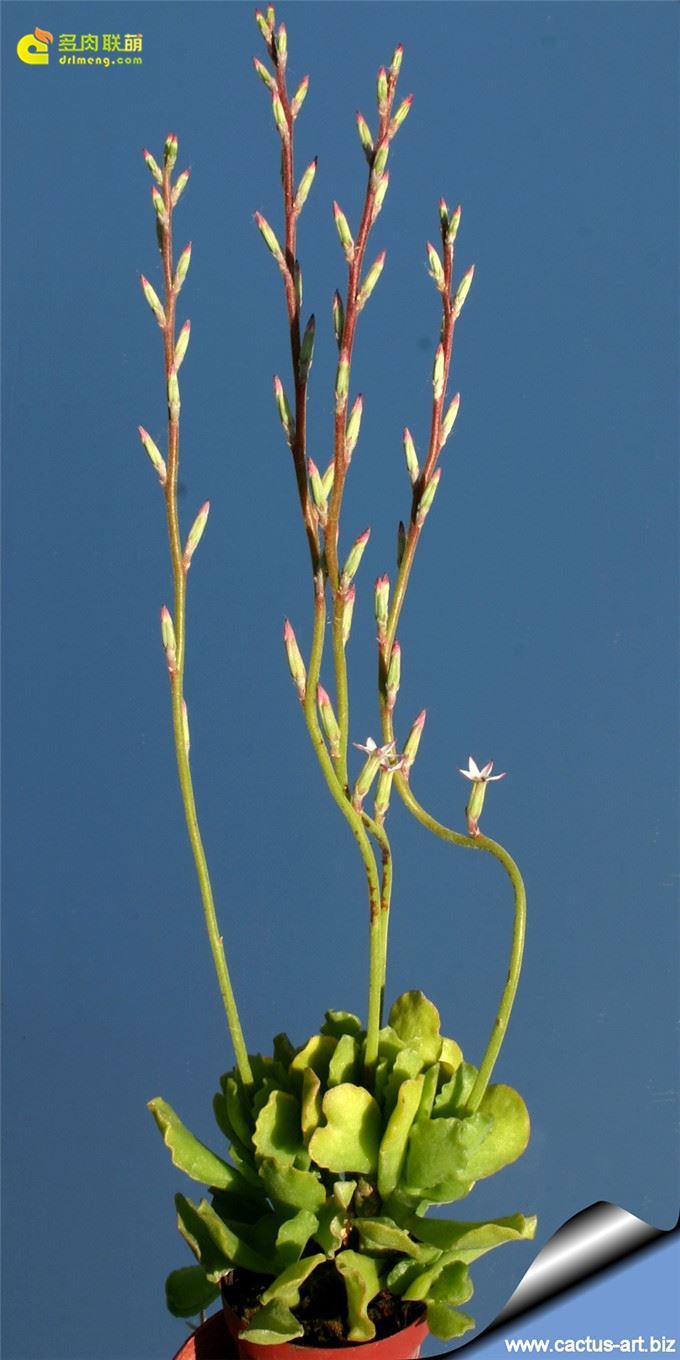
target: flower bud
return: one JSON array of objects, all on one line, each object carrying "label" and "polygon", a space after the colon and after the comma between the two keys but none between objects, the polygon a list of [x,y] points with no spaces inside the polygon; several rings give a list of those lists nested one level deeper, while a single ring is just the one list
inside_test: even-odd
[{"label": "flower bud", "polygon": [[383,269],[386,257],[386,251],[383,250],[369,270],[357,294],[357,308],[360,312],[365,305],[375,287]]},{"label": "flower bud", "polygon": [[439,484],[441,473],[441,468],[437,468],[424,488],[417,510],[416,517],[416,523],[418,527],[421,527],[430,509]]},{"label": "flower bud", "polygon": [[148,150],[144,149],[143,154],[144,159],[147,166],[154,179],[158,185],[162,185],[162,173],[154,157]]},{"label": "flower bud", "polygon": [[381,769],[377,783],[374,804],[374,811],[375,819],[382,825],[388,810],[391,795],[393,778],[393,771]]},{"label": "flower bud", "polygon": [[393,710],[400,684],[401,672],[401,650],[399,642],[394,642],[392,649],[387,672],[386,689],[386,701],[388,710]]},{"label": "flower bud", "polygon": [[293,276],[295,293],[298,309],[302,309],[303,291],[303,282],[302,273],[299,261],[295,260],[293,268]]},{"label": "flower bud", "polygon": [[163,198],[157,187],[154,184],[151,191],[153,205],[156,213],[158,224],[164,228],[168,226],[168,216]]},{"label": "flower bud", "polygon": [[347,261],[351,263],[354,253],[354,241],[346,218],[344,214],[336,201],[333,201],[333,211],[335,223],[341,245]]},{"label": "flower bud", "polygon": [[334,476],[335,468],[334,461],[331,461],[322,477],[322,487],[324,496],[327,501],[331,493],[334,480]]},{"label": "flower bud", "polygon": [[400,70],[403,57],[403,45],[399,44],[395,49],[389,71],[390,75],[395,82]]},{"label": "flower bud", "polygon": [[178,148],[178,140],[176,134],[168,134],[165,141],[164,152],[164,163],[167,170],[172,171],[177,160]]},{"label": "flower bud", "polygon": [[382,647],[385,637],[389,609],[389,592],[390,586],[389,579],[386,575],[377,579],[375,585],[375,613],[378,640]]},{"label": "flower bud", "polygon": [[258,211],[254,215],[256,224],[268,248],[274,257],[280,268],[285,271],[285,260],[276,236],[266,220]]},{"label": "flower bud", "polygon": [[190,337],[191,323],[188,319],[181,328],[175,347],[174,356],[174,365],[177,372],[186,354]]},{"label": "flower bud", "polygon": [[284,622],[284,643],[291,675],[301,701],[304,702],[306,689],[306,669],[299,650],[293,629],[287,618]]},{"label": "flower bud", "polygon": [[161,484],[165,485],[167,478],[166,464],[156,444],[146,430],[142,427],[138,426],[139,435],[143,446],[153,466],[159,477]]},{"label": "flower bud", "polygon": [[191,172],[189,167],[179,175],[171,192],[171,201],[173,208],[177,204],[188,182]]},{"label": "flower bud", "polygon": [[272,25],[266,17],[259,10],[255,10],[255,15],[256,21],[261,34],[268,46],[272,44]]},{"label": "flower bud", "polygon": [[319,684],[317,688],[317,701],[323,728],[329,743],[331,758],[336,759],[340,756],[341,738],[340,729],[332,705],[330,698],[325,689]]},{"label": "flower bud", "polygon": [[356,596],[356,590],[354,586],[350,586],[348,590],[346,591],[342,621],[342,638],[343,646],[346,646],[350,636],[353,615]]},{"label": "flower bud", "polygon": [[159,326],[162,328],[166,325],[166,318],[164,309],[157,294],[144,275],[140,275],[140,282],[147,302],[153,312]]},{"label": "flower bud", "polygon": [[458,414],[460,403],[460,394],[458,393],[453,398],[446,412],[441,425],[440,434],[440,449],[444,446],[453,428]]},{"label": "flower bud", "polygon": [[344,348],[340,354],[336,377],[335,398],[336,412],[341,411],[345,406],[347,401],[349,385],[349,368],[350,370],[348,351]]},{"label": "flower bud", "polygon": [[287,62],[287,32],[284,24],[281,22],[275,41],[277,65],[284,72]]},{"label": "flower bud", "polygon": [[292,119],[297,117],[306,96],[309,86],[309,76],[305,76],[299,86],[294,96],[290,107]]},{"label": "flower bud", "polygon": [[455,295],[453,302],[453,312],[455,319],[459,316],[469,292],[474,274],[475,267],[473,264],[463,276]]},{"label": "flower bud", "polygon": [[169,368],[167,383],[167,395],[169,415],[171,423],[177,424],[179,419],[180,405],[180,395],[176,369],[174,364]]},{"label": "flower bud", "polygon": [[356,118],[357,130],[361,144],[369,164],[371,164],[373,152],[373,139],[368,124],[361,113],[357,111]]},{"label": "flower bud", "polygon": [[317,167],[317,158],[315,157],[310,163],[301,178],[295,198],[294,203],[294,211],[297,216],[300,213],[306,201],[314,179]]},{"label": "flower bud", "polygon": [[439,401],[444,392],[445,372],[445,361],[443,345],[440,343],[437,348],[434,359],[432,380],[434,401]]},{"label": "flower bud", "polygon": [[315,329],[315,318],[312,313],[305,328],[301,343],[298,367],[299,381],[306,382],[312,363],[314,345]]},{"label": "flower bud", "polygon": [[428,241],[426,247],[427,251],[429,272],[437,287],[438,291],[443,292],[446,286],[444,270],[437,251],[431,243]]},{"label": "flower bud", "polygon": [[454,245],[461,218],[461,208],[459,204],[449,220],[446,235],[446,244],[450,246]]},{"label": "flower bud", "polygon": [[345,456],[347,464],[350,462],[359,437],[363,407],[363,400],[361,395],[358,395],[354,402],[347,425],[345,435]]},{"label": "flower bud", "polygon": [[163,606],[161,610],[161,631],[162,643],[165,651],[168,670],[171,676],[176,670],[176,640],[173,622],[172,618],[166,606]]},{"label": "flower bud", "polygon": [[427,711],[423,709],[414,722],[411,728],[405,743],[403,753],[403,768],[406,779],[407,778],[416,757],[423,731]]},{"label": "flower bud", "polygon": [[322,528],[325,527],[328,509],[326,496],[324,494],[322,478],[316,465],[312,459],[308,458],[307,463],[310,486],[314,503]]},{"label": "flower bud", "polygon": [[410,95],[402,101],[390,123],[389,132],[390,139],[394,136],[405,120],[410,110],[413,100],[413,95]]},{"label": "flower bud", "polygon": [[287,442],[291,448],[295,438],[295,422],[281,381],[279,377],[275,376],[273,382],[275,399],[279,416]]},{"label": "flower bud", "polygon": [[280,136],[286,142],[289,136],[289,131],[284,108],[277,89],[274,88],[272,96],[272,109],[275,123]]},{"label": "flower bud", "polygon": [[173,290],[177,296],[186,278],[191,258],[191,241],[183,250],[178,260],[173,281]]},{"label": "flower bud", "polygon": [[372,165],[371,180],[374,191],[376,190],[384,175],[389,153],[389,145],[387,137],[377,145],[374,153]]},{"label": "flower bud", "polygon": [[203,535],[206,525],[210,508],[210,504],[207,500],[201,508],[188,535],[183,556],[183,566],[186,573],[188,570],[194,553]]},{"label": "flower bud", "polygon": [[253,63],[255,71],[266,86],[271,92],[275,87],[275,83],[274,79],[264,64],[255,57],[253,57]]},{"label": "flower bud", "polygon": [[409,477],[412,484],[415,484],[419,476],[420,471],[414,443],[409,429],[405,427],[403,433],[403,442],[406,464]]},{"label": "flower bud", "polygon": [[358,569],[370,536],[371,531],[368,527],[356,540],[349,553],[341,574],[341,588],[346,591],[353,579]]},{"label": "flower bud", "polygon": [[341,296],[337,289],[333,297],[332,310],[333,327],[337,345],[341,348],[344,324],[344,308]]},{"label": "flower bud", "polygon": [[388,89],[387,73],[384,66],[379,69],[377,80],[377,102],[378,112],[381,117],[387,112]]},{"label": "flower bud", "polygon": [[360,809],[364,799],[370,791],[371,786],[380,767],[381,753],[378,748],[375,753],[369,754],[355,783],[352,795],[352,802],[355,808]]},{"label": "flower bud", "polygon": [[382,208],[389,183],[389,171],[386,171],[376,188],[374,202],[371,217],[371,225],[373,225]]},{"label": "flower bud", "polygon": [[185,754],[188,757],[190,753],[190,735],[186,700],[183,699],[182,704],[182,730]]}]

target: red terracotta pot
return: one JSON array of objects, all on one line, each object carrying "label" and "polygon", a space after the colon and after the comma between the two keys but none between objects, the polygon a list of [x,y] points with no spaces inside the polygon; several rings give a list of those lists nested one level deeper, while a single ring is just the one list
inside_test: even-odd
[{"label": "red terracotta pot", "polygon": [[229,1327],[225,1317],[226,1310],[213,1315],[192,1334],[176,1354],[173,1360],[342,1360],[352,1356],[356,1360],[418,1360],[421,1346],[427,1334],[427,1326],[424,1320],[417,1321],[400,1332],[377,1341],[332,1348],[305,1347],[294,1343],[266,1346],[243,1341],[239,1343],[235,1340],[240,1322],[229,1309]]}]

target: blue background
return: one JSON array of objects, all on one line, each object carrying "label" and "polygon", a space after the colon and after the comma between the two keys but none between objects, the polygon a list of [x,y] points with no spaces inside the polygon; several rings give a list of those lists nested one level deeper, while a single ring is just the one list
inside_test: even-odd
[{"label": "blue background", "polygon": [[[143,144],[159,155],[169,129],[193,175],[176,217],[177,246],[194,241],[179,317],[192,317],[192,343],[182,371],[183,522],[209,497],[212,517],[190,574],[187,692],[199,813],[249,1047],[266,1050],[281,1027],[301,1043],[330,1006],[366,1011],[364,874],[310,752],[280,643],[283,616],[291,615],[303,648],[309,644],[309,570],[288,455],[271,398],[271,374],[289,375],[280,278],[251,220],[257,208],[279,227],[277,144],[266,93],[249,65],[261,46],[249,3],[4,4],[4,573],[5,1343],[6,1360],[163,1360],[183,1336],[163,1307],[164,1274],[190,1257],[175,1231],[172,1193],[181,1186],[144,1105],[162,1093],[201,1137],[215,1141],[209,1100],[230,1058],[177,792],[158,612],[170,589],[162,500],[136,435],[137,423],[164,439],[161,340],[138,287],[138,271],[161,284]],[[463,398],[400,627],[404,663],[397,724],[402,739],[419,708],[429,709],[413,788],[434,814],[462,830],[467,754],[511,773],[487,798],[483,827],[512,851],[526,876],[530,911],[525,973],[497,1076],[519,1087],[532,1113],[533,1139],[524,1158],[465,1202],[469,1217],[538,1211],[538,1243],[593,1199],[610,1199],[662,1228],[675,1223],[679,1198],[676,1128],[677,852],[677,8],[669,4],[417,3],[287,4],[291,83],[309,71],[313,82],[298,126],[298,172],[318,153],[320,170],[299,231],[306,309],[317,313],[309,450],[323,467],[329,458],[334,357],[329,301],[345,275],[329,205],[335,197],[356,224],[365,169],[353,122],[357,107],[375,125],[374,73],[400,40],[406,49],[400,87],[416,99],[391,155],[391,185],[369,258],[387,247],[387,268],[361,320],[351,390],[365,394],[363,427],[345,502],[344,544],[371,523],[351,642],[353,739],[377,735],[372,580],[393,567],[396,524],[409,507],[400,430],[425,447],[439,300],[425,268],[424,240],[436,239],[438,195],[463,204],[456,268],[478,267],[456,338],[452,386]],[[506,971],[512,900],[500,866],[433,841],[396,805],[389,815],[397,862],[388,993],[422,987],[472,1060],[480,1061]],[[21,65],[15,41],[37,24],[56,34],[143,32],[143,65],[108,69]],[[477,1320],[485,1326],[506,1300],[536,1249],[500,1251],[475,1266]]]}]

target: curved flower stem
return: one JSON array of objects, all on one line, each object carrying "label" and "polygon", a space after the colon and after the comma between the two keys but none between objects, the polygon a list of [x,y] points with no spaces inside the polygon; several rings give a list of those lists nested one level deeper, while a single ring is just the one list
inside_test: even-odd
[{"label": "curved flower stem", "polygon": [[[174,626],[176,649],[174,664],[169,666],[173,727],[179,782],[189,839],[194,858],[209,941],[240,1078],[246,1087],[252,1085],[252,1074],[216,914],[208,867],[199,827],[185,735],[184,702],[183,690],[186,634],[186,581],[188,566],[184,563],[180,532],[177,499],[179,456],[179,402],[175,405],[168,401],[168,452],[167,475],[164,489],[174,589]],[[175,331],[176,291],[173,279],[172,228],[172,201],[169,170],[166,164],[163,174],[162,192],[165,209],[165,223],[159,226],[165,290],[165,323],[163,329],[165,376],[167,387],[175,364]]]},{"label": "curved flower stem", "polygon": [[353,806],[341,784],[326,745],[317,716],[316,699],[323,649],[326,620],[326,602],[323,576],[318,572],[315,583],[314,620],[312,643],[303,709],[306,722],[314,748],[331,795],[349,824],[360,851],[367,878],[370,911],[369,920],[369,995],[365,1065],[368,1077],[373,1074],[377,1062],[381,1009],[383,969],[382,964],[382,927],[381,894],[374,854],[363,824],[362,816]]},{"label": "curved flower stem", "polygon": [[403,775],[397,774],[394,781],[405,805],[422,825],[442,839],[465,848],[489,853],[501,863],[509,877],[513,888],[515,905],[512,944],[507,978],[484,1056],[471,1092],[466,1103],[466,1112],[473,1113],[478,1109],[488,1085],[506,1033],[520,977],[525,937],[526,915],[526,892],[519,869],[510,855],[501,845],[482,835],[471,837],[457,833],[436,820],[418,802]]},{"label": "curved flower stem", "polygon": [[380,904],[381,942],[382,959],[381,964],[381,1021],[386,982],[389,920],[393,878],[393,860],[390,842],[384,827],[367,813],[363,812],[363,819],[364,824],[376,840],[381,850],[382,866],[381,900]]}]

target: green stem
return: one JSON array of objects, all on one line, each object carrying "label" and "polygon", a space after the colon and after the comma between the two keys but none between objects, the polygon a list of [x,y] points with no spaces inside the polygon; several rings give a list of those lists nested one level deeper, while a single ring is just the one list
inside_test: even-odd
[{"label": "green stem", "polygon": [[380,845],[382,860],[381,910],[380,914],[381,932],[381,953],[382,957],[381,970],[381,1024],[386,983],[388,944],[388,935],[393,876],[393,861],[390,842],[384,827],[367,813],[363,813],[364,824]]},{"label": "green stem", "polygon": [[475,1082],[466,1104],[467,1113],[474,1113],[479,1107],[487,1088],[506,1033],[521,973],[526,923],[526,892],[519,869],[510,855],[501,845],[484,836],[470,837],[453,831],[436,820],[420,805],[403,776],[397,773],[395,782],[403,802],[422,825],[442,839],[465,848],[483,851],[490,854],[502,864],[512,883],[515,904],[513,934],[508,974],[485,1053]]},{"label": "green stem", "polygon": [[[176,642],[176,661],[170,672],[173,730],[180,788],[190,843],[194,859],[210,946],[239,1074],[245,1087],[252,1086],[252,1074],[216,914],[208,867],[199,827],[188,755],[185,743],[183,714],[186,625],[186,568],[183,559],[177,500],[179,457],[179,410],[168,410],[168,460],[165,496],[174,589],[174,623]],[[170,175],[166,166],[163,177],[163,195],[166,211],[166,224],[162,230],[162,254],[165,291],[166,324],[163,329],[166,384],[174,362],[176,295],[173,280],[172,235],[172,208]]]}]

